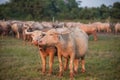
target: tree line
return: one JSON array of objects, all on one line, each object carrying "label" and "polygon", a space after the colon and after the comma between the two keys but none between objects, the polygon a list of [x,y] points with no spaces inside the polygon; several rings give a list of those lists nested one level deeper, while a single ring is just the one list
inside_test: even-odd
[{"label": "tree line", "polygon": [[76,0],[10,0],[10,1],[4,4],[0,4],[0,20],[4,19],[7,20],[15,19],[20,20],[53,20],[51,19],[60,20],[120,20],[120,2],[115,2],[113,5],[107,6],[103,4],[99,7],[94,7],[90,8],[86,7],[83,8],[78,6],[79,5],[83,2],[80,2],[82,1],[76,2]]}]

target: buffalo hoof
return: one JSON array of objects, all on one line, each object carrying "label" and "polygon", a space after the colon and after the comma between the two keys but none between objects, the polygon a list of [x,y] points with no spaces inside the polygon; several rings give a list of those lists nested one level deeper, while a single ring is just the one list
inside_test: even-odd
[{"label": "buffalo hoof", "polygon": [[97,39],[94,39],[94,41],[97,41]]},{"label": "buffalo hoof", "polygon": [[65,71],[68,69],[65,67],[64,70]]},{"label": "buffalo hoof", "polygon": [[85,69],[81,69],[81,72],[84,73],[87,71]]},{"label": "buffalo hoof", "polygon": [[51,76],[52,74],[52,72],[50,70],[48,73],[48,76]]},{"label": "buffalo hoof", "polygon": [[57,76],[60,78],[64,75],[63,74],[62,72],[59,72]]},{"label": "buffalo hoof", "polygon": [[75,76],[78,72],[74,70],[74,71]]},{"label": "buffalo hoof", "polygon": [[74,80],[74,73],[70,73],[70,80]]},{"label": "buffalo hoof", "polygon": [[42,75],[45,75],[45,71],[42,71]]}]

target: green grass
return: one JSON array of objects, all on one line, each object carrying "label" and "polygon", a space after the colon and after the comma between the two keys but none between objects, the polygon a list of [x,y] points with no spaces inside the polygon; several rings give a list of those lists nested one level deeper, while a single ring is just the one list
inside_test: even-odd
[{"label": "green grass", "polygon": [[[53,67],[53,75],[49,76],[46,74],[47,75],[42,75],[40,69],[41,71],[41,60],[39,56],[39,52],[37,48],[37,47],[34,46],[29,44],[25,45],[23,45],[23,42],[24,41],[9,37],[4,37],[2,40],[0,37],[0,80],[68,80],[69,78],[69,70],[67,70],[64,74],[62,78],[59,78],[55,75],[57,74],[59,70],[57,57],[55,57],[55,59]],[[93,38],[94,37],[90,36],[89,41],[89,47],[88,51],[86,55],[86,70],[88,70],[84,73],[83,73],[80,72],[81,66],[79,66],[78,74],[76,75],[75,76],[75,80],[120,80],[120,35],[106,34],[98,34],[99,40],[95,42],[94,40],[93,42]],[[48,65],[48,61],[47,63],[47,72],[49,68]]]}]

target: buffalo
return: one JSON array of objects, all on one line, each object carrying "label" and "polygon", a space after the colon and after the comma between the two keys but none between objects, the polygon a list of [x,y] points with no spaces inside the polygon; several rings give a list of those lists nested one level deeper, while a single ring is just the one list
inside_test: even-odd
[{"label": "buffalo", "polygon": [[9,34],[11,30],[10,22],[8,21],[0,21],[0,35],[4,36],[9,35]]},{"label": "buffalo", "polygon": [[[86,52],[88,48],[88,37],[86,33],[82,30],[76,27],[77,28],[70,28],[67,30],[66,28],[66,31],[62,32],[60,32],[56,29],[52,29],[46,32],[45,36],[39,41],[40,46],[41,45],[45,45],[54,46],[57,48],[58,52],[59,68],[59,75],[57,76],[61,77],[63,74],[63,72],[62,65],[63,67],[62,58],[63,56],[67,61],[69,58],[70,62],[69,64],[70,74],[70,78],[73,79],[74,77],[74,72],[77,73],[79,59],[81,59],[82,65],[82,72],[85,72],[85,60],[84,60]],[[73,66],[74,64],[74,68]]]},{"label": "buffalo", "polygon": [[117,34],[120,30],[120,23],[117,23],[115,26],[115,33]]},{"label": "buffalo", "polygon": [[39,53],[42,60],[42,73],[45,74],[46,70],[46,59],[48,55],[49,57],[49,75],[51,75],[53,70],[52,69],[54,58],[54,57],[57,52],[57,48],[55,46],[41,45],[39,43],[40,39],[44,36],[44,33],[41,31],[35,30],[37,31],[33,31],[31,36],[32,38],[32,42],[36,47],[37,45],[39,49]]},{"label": "buffalo", "polygon": [[18,39],[23,38],[23,34],[22,36],[23,30],[23,22],[19,21],[20,22],[15,22],[11,24],[11,28],[13,33],[16,37]]}]

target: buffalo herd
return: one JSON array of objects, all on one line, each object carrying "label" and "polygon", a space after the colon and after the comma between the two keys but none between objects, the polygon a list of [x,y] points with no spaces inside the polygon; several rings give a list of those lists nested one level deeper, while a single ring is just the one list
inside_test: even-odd
[{"label": "buffalo herd", "polygon": [[[120,23],[113,24],[111,23],[107,23],[97,22],[86,24],[78,22],[49,22],[43,21],[45,22],[26,21],[20,21],[14,20],[2,21],[1,19],[0,24],[0,35],[3,39],[5,35],[6,36],[12,36],[18,39],[24,39],[22,40],[26,43],[29,42],[38,47],[40,56],[42,61],[42,73],[45,74],[46,72],[46,57],[49,56],[49,75],[51,75],[53,71],[53,67],[54,57],[56,55],[58,56],[59,66],[59,71],[58,75],[60,78],[63,74],[63,71],[67,70],[68,66],[70,71],[70,79],[73,79],[75,74],[79,71],[78,70],[79,62],[81,62],[81,72],[85,72],[86,71],[85,66],[85,55],[88,49],[88,36],[91,35],[93,36],[95,42],[96,41],[98,40],[98,33],[110,33],[119,34],[120,32]],[[62,57],[64,57],[64,63],[63,65]],[[69,66],[68,65],[69,62]]]}]

